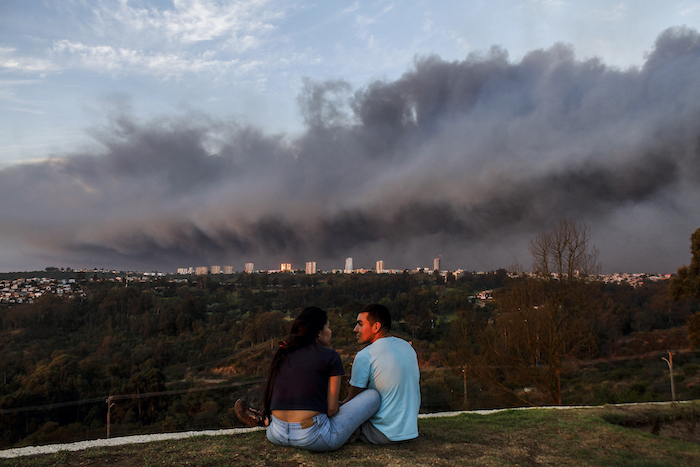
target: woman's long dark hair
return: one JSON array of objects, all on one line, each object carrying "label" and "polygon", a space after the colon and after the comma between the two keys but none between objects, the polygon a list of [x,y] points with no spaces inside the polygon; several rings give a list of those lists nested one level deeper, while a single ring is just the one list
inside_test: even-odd
[{"label": "woman's long dark hair", "polygon": [[291,327],[290,333],[286,340],[281,343],[271,362],[268,373],[264,396],[264,416],[269,416],[271,412],[270,407],[275,378],[279,372],[281,365],[288,355],[297,350],[316,342],[319,333],[325,326],[328,321],[327,312],[317,307],[306,307],[294,321]]}]

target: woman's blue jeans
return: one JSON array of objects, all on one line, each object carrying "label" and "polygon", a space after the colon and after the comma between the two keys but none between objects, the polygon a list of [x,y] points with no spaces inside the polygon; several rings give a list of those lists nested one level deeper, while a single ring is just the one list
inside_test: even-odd
[{"label": "woman's blue jeans", "polygon": [[274,444],[280,446],[292,446],[319,452],[332,451],[340,448],[360,425],[371,417],[379,408],[381,400],[378,392],[373,389],[366,389],[351,400],[341,406],[339,411],[334,417],[328,417],[325,413],[313,417],[314,424],[307,428],[301,428],[302,422],[293,423],[283,421],[272,416],[270,424],[267,429],[267,437]]}]

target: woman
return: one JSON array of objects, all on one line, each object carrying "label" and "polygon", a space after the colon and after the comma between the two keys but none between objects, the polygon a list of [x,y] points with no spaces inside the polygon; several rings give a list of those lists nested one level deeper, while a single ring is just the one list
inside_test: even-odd
[{"label": "woman", "polygon": [[269,370],[264,397],[264,409],[262,413],[250,408],[244,400],[236,401],[236,413],[243,422],[251,426],[266,424],[268,439],[274,444],[282,446],[293,446],[315,451],[330,451],[340,448],[360,425],[379,409],[380,397],[377,391],[370,389],[364,391],[341,407],[339,403],[341,376],[345,373],[340,357],[337,352],[329,348],[332,334],[326,312],[318,307],[306,307],[293,323],[288,339],[281,343],[273,358]]}]

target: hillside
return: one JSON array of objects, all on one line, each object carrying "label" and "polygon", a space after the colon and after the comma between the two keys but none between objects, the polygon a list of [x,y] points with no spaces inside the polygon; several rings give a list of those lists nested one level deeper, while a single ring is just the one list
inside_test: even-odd
[{"label": "hillside", "polygon": [[[484,466],[507,465],[606,466],[668,466],[679,467],[700,465],[700,437],[696,426],[700,413],[696,403],[607,406],[593,408],[512,410],[484,415],[470,413],[447,418],[424,418],[419,421],[420,436],[416,441],[388,446],[373,446],[360,443],[345,446],[336,452],[319,454],[291,448],[280,448],[268,443],[262,431],[230,436],[202,437],[115,447],[94,448],[83,451],[0,460],[0,466],[97,466],[108,465],[117,467],[198,465],[203,466],[235,465],[240,466],[292,467],[301,465],[341,467],[379,465],[396,466]],[[656,424],[659,434],[652,434]]]},{"label": "hillside", "polygon": [[[202,277],[189,283],[160,278],[126,285],[106,280],[77,280],[75,299],[46,293],[31,304],[0,305],[0,448],[99,438],[105,436],[108,417],[112,436],[236,427],[238,423],[231,406],[239,396],[259,405],[260,381],[278,339],[283,338],[291,319],[306,305],[320,306],[328,311],[333,332],[332,346],[339,352],[349,376],[353,356],[360,348],[352,331],[361,304],[380,302],[387,305],[395,322],[391,332],[411,342],[418,354],[421,368],[422,412],[553,404],[546,382],[549,368],[560,370],[561,402],[566,405],[596,405],[608,403],[662,401],[671,400],[668,367],[662,359],[668,350],[674,351],[674,380],[677,399],[700,399],[700,352],[689,350],[687,319],[700,308],[699,301],[671,302],[666,283],[653,282],[637,285],[595,283],[585,284],[593,300],[585,323],[578,319],[572,329],[585,330],[585,340],[570,348],[568,355],[546,356],[546,347],[531,349],[491,341],[492,336],[526,336],[508,323],[547,323],[541,319],[509,319],[509,293],[529,284],[522,278],[511,278],[503,269],[489,274],[467,273],[448,279],[432,274],[245,274],[224,278]],[[541,341],[546,342],[547,329],[532,329]],[[535,356],[536,361],[515,363],[516,356]],[[106,400],[109,395],[115,400],[108,414]],[[503,362],[496,359],[501,354],[514,358]],[[544,310],[539,305],[526,310]]]}]

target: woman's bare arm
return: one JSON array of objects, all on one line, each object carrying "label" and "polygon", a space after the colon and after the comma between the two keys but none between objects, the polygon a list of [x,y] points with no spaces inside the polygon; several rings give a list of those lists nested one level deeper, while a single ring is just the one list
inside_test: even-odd
[{"label": "woman's bare arm", "polygon": [[331,417],[338,413],[339,409],[339,398],[341,383],[341,376],[331,376],[329,380],[328,389],[328,404],[327,415]]}]

